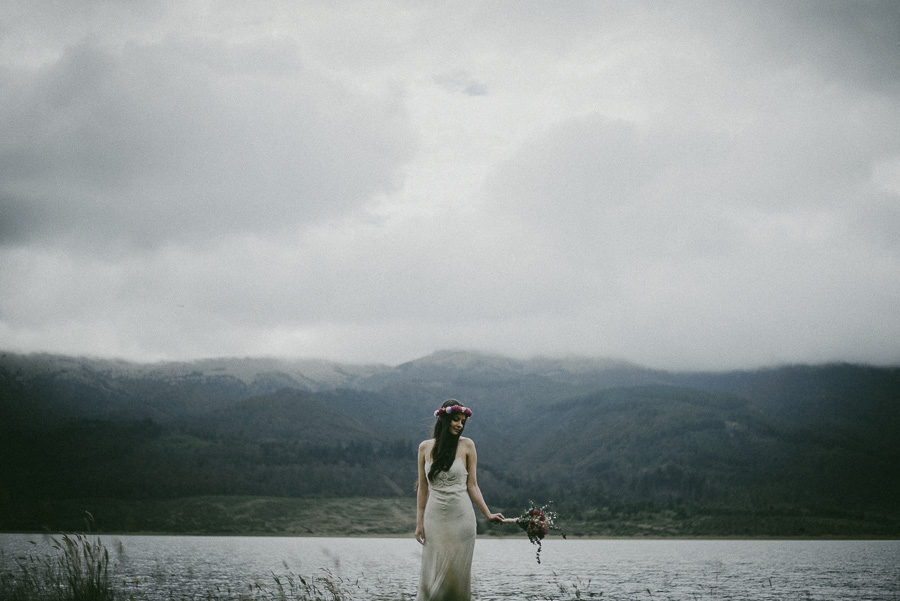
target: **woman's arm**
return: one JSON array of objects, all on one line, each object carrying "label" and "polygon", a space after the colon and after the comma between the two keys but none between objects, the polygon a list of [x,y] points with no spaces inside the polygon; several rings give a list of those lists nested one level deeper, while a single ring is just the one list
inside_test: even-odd
[{"label": "woman's arm", "polygon": [[475,505],[488,520],[495,523],[500,523],[505,517],[500,513],[491,513],[484,499],[477,482],[477,455],[474,443],[469,439],[461,439],[461,442],[466,444],[465,456],[468,475],[467,480],[467,485],[468,493]]},{"label": "woman's arm", "polygon": [[429,441],[424,441],[419,445],[417,462],[418,466],[417,495],[416,527],[415,532],[416,541],[424,545],[425,543],[424,518],[424,511],[428,496],[428,483],[424,467],[426,454]]}]

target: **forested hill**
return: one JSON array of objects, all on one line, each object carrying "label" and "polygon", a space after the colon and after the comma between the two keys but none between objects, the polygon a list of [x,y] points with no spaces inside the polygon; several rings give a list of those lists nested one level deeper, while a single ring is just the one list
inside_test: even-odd
[{"label": "forested hill", "polygon": [[465,431],[479,447],[479,480],[487,498],[500,507],[519,507],[526,501],[553,498],[570,516],[602,521],[617,513],[644,510],[669,511],[681,515],[735,513],[758,515],[761,524],[771,514],[809,516],[857,525],[822,534],[899,535],[900,527],[900,369],[849,365],[791,366],[755,371],[716,373],[671,373],[618,362],[583,359],[516,359],[448,350],[397,367],[267,359],[229,359],[147,365],[46,355],[0,355],[0,529],[40,528],[53,519],[40,509],[63,499],[168,499],[208,495],[287,497],[413,497],[416,443],[429,435],[434,407],[455,396],[476,411]]}]

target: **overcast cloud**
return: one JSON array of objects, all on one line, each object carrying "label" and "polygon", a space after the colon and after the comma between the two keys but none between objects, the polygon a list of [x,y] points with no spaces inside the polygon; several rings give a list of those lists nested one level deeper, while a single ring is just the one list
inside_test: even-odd
[{"label": "overcast cloud", "polygon": [[568,354],[613,357],[667,369],[746,368],[788,362],[900,363],[900,6],[897,2],[296,2],[0,1],[0,349],[111,356],[142,360],[261,355],[398,363],[449,347],[524,356]]}]

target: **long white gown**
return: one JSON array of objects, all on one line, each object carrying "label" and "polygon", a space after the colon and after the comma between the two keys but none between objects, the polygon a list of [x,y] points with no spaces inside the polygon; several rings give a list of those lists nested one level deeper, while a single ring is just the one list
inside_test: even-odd
[{"label": "long white gown", "polygon": [[[416,601],[470,601],[471,566],[476,536],[476,522],[474,510],[467,489],[467,472],[463,457],[457,457],[448,471],[440,472],[429,484],[429,492],[423,518],[425,537],[419,586]],[[429,471],[432,462],[425,461],[425,473]]]}]

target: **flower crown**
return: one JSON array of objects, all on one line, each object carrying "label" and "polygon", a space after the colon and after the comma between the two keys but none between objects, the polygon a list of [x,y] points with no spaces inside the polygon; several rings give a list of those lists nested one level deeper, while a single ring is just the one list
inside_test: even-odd
[{"label": "flower crown", "polygon": [[451,405],[453,406],[444,407],[440,408],[434,412],[435,417],[440,416],[443,412],[449,415],[453,413],[462,413],[468,417],[472,417],[472,412],[469,408],[458,405]]}]

